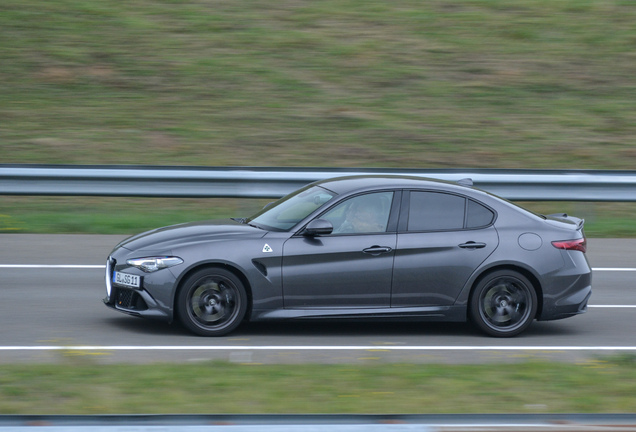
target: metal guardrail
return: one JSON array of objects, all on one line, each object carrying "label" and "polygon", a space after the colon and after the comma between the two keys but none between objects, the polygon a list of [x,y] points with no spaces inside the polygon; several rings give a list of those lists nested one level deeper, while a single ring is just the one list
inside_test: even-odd
[{"label": "metal guardrail", "polygon": [[443,414],[387,415],[383,414],[371,415],[340,414],[324,415],[309,414],[291,415],[263,414],[187,415],[0,415],[0,429],[21,430],[62,430],[85,428],[95,431],[178,431],[261,432],[295,431],[299,430],[319,432],[325,431],[334,432],[380,431],[385,432],[417,431],[426,432],[466,432],[478,430],[507,432],[512,431],[571,432],[578,431],[636,431],[636,414]]},{"label": "metal guardrail", "polygon": [[475,186],[510,200],[527,201],[636,201],[636,171],[570,170],[516,170],[482,169],[469,170],[451,169],[427,170],[401,169],[268,168],[174,167],[161,166],[33,165],[11,164],[0,164],[0,195],[116,196],[171,197],[184,197],[278,198],[313,181],[340,176],[369,174],[374,175],[408,175],[454,181],[464,178],[472,178]]}]

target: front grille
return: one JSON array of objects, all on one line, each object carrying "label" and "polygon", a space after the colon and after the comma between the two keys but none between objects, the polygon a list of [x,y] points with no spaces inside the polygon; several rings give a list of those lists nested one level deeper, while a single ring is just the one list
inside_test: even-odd
[{"label": "front grille", "polygon": [[117,301],[117,305],[128,309],[132,304],[133,294],[134,294],[131,290],[121,289],[118,292]]},{"label": "front grille", "polygon": [[136,292],[132,290],[128,289],[118,288],[116,295],[116,306],[124,309],[131,310],[144,310],[148,309],[147,305],[141,296]]}]

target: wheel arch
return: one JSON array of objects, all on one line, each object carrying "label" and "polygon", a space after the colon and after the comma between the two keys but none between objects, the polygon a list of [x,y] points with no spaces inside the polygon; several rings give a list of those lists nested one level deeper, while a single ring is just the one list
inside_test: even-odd
[{"label": "wheel arch", "polygon": [[[508,264],[502,264],[491,267],[484,270],[475,278],[470,286],[470,290],[467,299],[467,305],[470,305],[475,291],[480,282],[489,275],[500,270],[506,270],[518,272],[529,280],[535,290],[537,298],[537,310],[534,318],[541,316],[543,305],[543,289],[539,280],[533,272],[522,266],[510,263]],[[470,320],[470,307],[466,307],[467,320]]]},{"label": "wheel arch", "polygon": [[244,319],[244,321],[248,321],[252,310],[252,287],[244,273],[238,267],[222,262],[203,262],[205,263],[200,263],[190,268],[182,274],[180,276],[175,288],[172,301],[173,303],[173,320],[179,319],[178,318],[177,298],[184,284],[192,274],[201,270],[208,269],[223,269],[228,271],[238,278],[243,285],[247,296],[247,307]]}]

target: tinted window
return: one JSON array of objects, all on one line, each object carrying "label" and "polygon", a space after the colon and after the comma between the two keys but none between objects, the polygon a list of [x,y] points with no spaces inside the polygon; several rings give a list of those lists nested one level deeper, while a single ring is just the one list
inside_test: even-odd
[{"label": "tinted window", "polygon": [[333,234],[372,233],[386,232],[393,196],[393,192],[383,192],[362,195],[351,198],[339,204],[320,217],[323,219],[329,220],[334,226]]},{"label": "tinted window", "polygon": [[474,228],[486,226],[490,224],[493,220],[494,216],[493,212],[491,210],[476,202],[471,200],[468,200],[467,216],[466,225],[467,228]]},{"label": "tinted window", "polygon": [[410,194],[410,204],[408,224],[407,230],[413,231],[454,230],[463,229],[464,225],[464,220],[466,200],[465,198],[454,195],[432,192],[418,192],[412,191]]},{"label": "tinted window", "polygon": [[282,198],[250,218],[248,218],[246,222],[252,223],[265,229],[280,231],[288,230],[294,226],[309,215],[314,211],[329,201],[334,197],[333,193],[317,186],[311,186],[302,189],[287,196]]}]

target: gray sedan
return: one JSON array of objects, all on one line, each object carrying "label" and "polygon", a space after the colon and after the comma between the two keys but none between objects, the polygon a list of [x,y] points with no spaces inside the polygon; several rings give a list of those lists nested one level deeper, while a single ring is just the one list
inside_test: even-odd
[{"label": "gray sedan", "polygon": [[280,319],[334,319],[470,321],[487,334],[498,337],[517,336],[535,320],[556,320],[585,312],[591,293],[591,270],[585,255],[586,245],[582,220],[565,214],[537,215],[493,195],[472,187],[470,179],[454,183],[412,177],[390,176],[354,176],[315,182],[277,201],[249,218],[191,223],[162,228],[132,237],[117,245],[107,259],[105,305],[118,311],[137,316],[179,322],[198,335],[219,336],[233,331],[241,322]]}]

